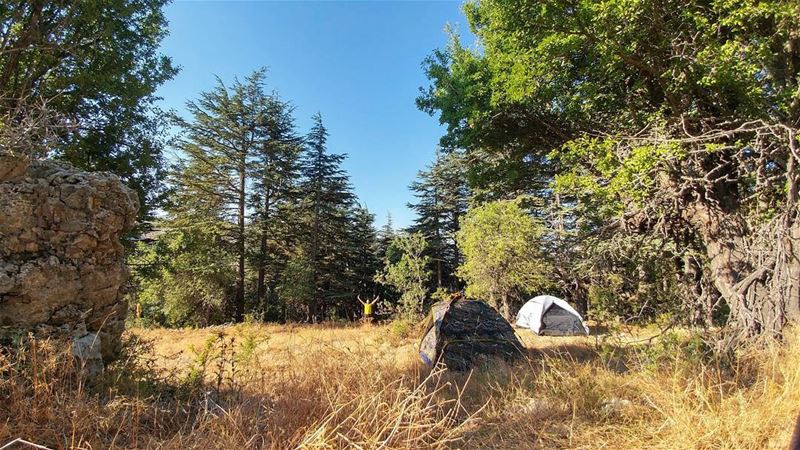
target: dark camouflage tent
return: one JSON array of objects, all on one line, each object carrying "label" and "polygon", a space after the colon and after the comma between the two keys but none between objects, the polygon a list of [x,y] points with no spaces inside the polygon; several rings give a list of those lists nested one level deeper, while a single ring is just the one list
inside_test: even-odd
[{"label": "dark camouflage tent", "polygon": [[495,357],[510,361],[517,360],[521,355],[522,345],[517,338],[511,325],[491,307],[482,301],[458,299],[439,302],[433,305],[425,326],[419,349],[420,358],[429,366],[441,361],[449,370],[464,371],[470,368],[483,357]]}]

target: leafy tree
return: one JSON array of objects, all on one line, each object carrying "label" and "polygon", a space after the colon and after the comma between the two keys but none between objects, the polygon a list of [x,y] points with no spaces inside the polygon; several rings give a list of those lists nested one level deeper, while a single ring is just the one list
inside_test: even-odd
[{"label": "leafy tree", "polygon": [[446,126],[447,131],[439,143],[445,151],[464,151],[465,166],[472,194],[477,201],[515,198],[522,195],[541,197],[547,195],[549,184],[555,170],[547,155],[551,149],[561,145],[572,136],[570,124],[561,122],[552,114],[543,114],[523,103],[497,103],[490,57],[481,55],[462,46],[457,35],[451,34],[450,45],[444,50],[437,50],[422,63],[431,84],[427,89],[422,89],[416,103],[420,109],[432,115],[438,114],[440,123]]},{"label": "leafy tree", "polygon": [[426,286],[432,274],[429,269],[430,257],[426,256],[427,243],[422,233],[406,233],[397,236],[392,242],[385,258],[383,271],[376,276],[376,282],[391,286],[401,293],[400,303],[398,308],[401,318],[411,320],[417,318],[421,313],[424,300],[428,290]]},{"label": "leafy tree", "polygon": [[114,0],[99,2],[34,1],[5,1],[0,8],[0,116],[7,125],[25,121],[36,109],[44,108],[53,119],[57,138],[49,143],[48,152],[84,169],[111,171],[121,176],[124,182],[136,190],[141,200],[140,219],[148,219],[158,204],[161,194],[161,181],[164,177],[162,157],[164,122],[155,105],[157,87],[178,73],[170,59],[160,54],[158,48],[167,31],[163,8],[167,0]]},{"label": "leafy tree", "polygon": [[134,295],[130,302],[142,308],[144,322],[170,326],[206,326],[227,320],[225,300],[232,297],[234,293],[231,287],[235,285],[235,273],[229,269],[236,263],[233,255],[220,243],[219,236],[212,229],[195,228],[162,232],[153,242],[138,241],[128,262],[133,266]]},{"label": "leafy tree", "polygon": [[519,205],[519,201],[494,201],[470,209],[462,221],[461,228],[457,235],[458,244],[465,257],[465,262],[458,270],[458,274],[467,284],[467,296],[487,298],[496,307],[507,320],[511,319],[510,307],[513,295],[518,292],[529,292],[547,285],[549,267],[539,246],[542,237],[545,231],[543,226],[535,222]]},{"label": "leafy tree", "polygon": [[[578,231],[611,242],[620,235],[644,237],[651,243],[664,242],[662,259],[676,261],[675,270],[660,271],[666,284],[676,277],[683,282],[710,282],[730,309],[732,327],[743,335],[778,334],[787,322],[800,320],[800,268],[795,247],[775,236],[797,235],[798,229],[797,127],[800,122],[798,21],[796,1],[701,2],[692,0],[654,1],[578,1],[567,6],[559,0],[482,1],[466,4],[465,12],[482,48],[481,52],[466,50],[455,41],[448,50],[435,53],[425,67],[433,85],[420,96],[419,106],[432,113],[439,112],[449,131],[442,143],[466,148],[476,186],[495,195],[516,191],[520,174],[534,189],[529,193],[544,200],[551,194],[553,177]],[[683,263],[689,255],[701,255],[699,269]]]}]

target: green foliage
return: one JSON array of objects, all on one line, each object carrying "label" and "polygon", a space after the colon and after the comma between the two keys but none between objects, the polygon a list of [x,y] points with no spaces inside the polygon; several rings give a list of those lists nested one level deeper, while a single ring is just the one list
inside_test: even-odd
[{"label": "green foliage", "polygon": [[[455,35],[446,49],[435,51],[423,64],[431,85],[416,100],[420,109],[437,116],[448,129],[441,142],[445,149],[463,149],[474,200],[481,201],[527,195],[536,199],[533,216],[545,218],[558,212],[547,240],[562,289],[576,297],[590,298],[603,313],[653,317],[655,313],[638,314],[641,308],[674,311],[684,306],[687,289],[700,304],[700,291],[709,293],[728,269],[695,271],[702,277],[687,276],[681,258],[691,254],[701,266],[723,260],[705,252],[714,236],[703,222],[687,220],[686,210],[719,206],[732,224],[752,220],[749,231],[760,227],[793,202],[776,184],[795,176],[780,168],[792,166],[787,139],[777,136],[796,126],[800,116],[797,2],[788,0],[706,2],[691,0],[582,0],[566,5],[558,0],[485,0],[466,3],[464,10],[478,43],[467,49]],[[730,133],[744,123],[771,123],[778,134]]]},{"label": "green foliage", "polygon": [[241,379],[255,376],[260,370],[258,346],[269,338],[260,337],[256,332],[240,327],[236,329],[236,335],[231,336],[221,332],[210,336],[206,340],[201,347],[190,346],[193,359],[189,365],[184,382],[184,386],[192,390],[203,388],[213,387],[216,396],[225,390],[237,392],[241,387],[239,384]]},{"label": "green foliage", "polygon": [[656,371],[664,367],[671,367],[682,366],[686,368],[707,363],[710,356],[714,356],[714,352],[709,348],[702,335],[697,333],[686,335],[675,331],[669,330],[657,337],[651,345],[641,347],[637,353],[640,362],[649,369]]},{"label": "green foliage", "polygon": [[204,326],[225,321],[223,302],[232,295],[231,286],[235,285],[235,275],[229,268],[236,263],[231,255],[219,248],[207,245],[208,240],[214,240],[214,234],[191,230],[162,233],[152,244],[138,243],[128,263],[134,267],[133,280],[136,287],[135,294],[129,301],[141,305],[144,325],[188,326]]},{"label": "green foliage", "polygon": [[371,216],[364,208],[357,207],[348,176],[341,166],[347,155],[330,153],[327,148],[328,133],[318,113],[312,118],[314,124],[306,138],[306,147],[301,165],[302,180],[299,187],[302,196],[301,205],[303,230],[302,241],[312,272],[314,295],[308,298],[308,318],[312,321],[322,320],[326,316],[353,314],[357,290],[368,289],[377,263],[371,255],[375,237]]},{"label": "green foliage", "polygon": [[316,293],[315,287],[313,281],[313,268],[305,255],[301,254],[291,256],[282,274],[280,283],[277,290],[286,311],[283,317],[301,317],[304,312],[306,302],[313,297]]},{"label": "green foliage", "polygon": [[428,243],[427,256],[430,256],[431,270],[434,274],[437,288],[448,287],[457,288],[459,283],[455,275],[455,270],[461,262],[461,256],[455,241],[455,234],[458,229],[460,218],[466,213],[469,190],[466,184],[466,172],[463,158],[458,152],[446,153],[438,153],[435,161],[428,169],[418,172],[417,179],[410,187],[418,201],[407,205],[418,215],[408,231],[423,233]]},{"label": "green foliage", "polygon": [[81,168],[114,172],[138,193],[142,204],[140,219],[149,219],[161,200],[163,176],[164,116],[155,106],[157,88],[178,73],[170,59],[157,51],[167,33],[166,20],[163,10],[167,0],[110,0],[101,2],[4,2],[0,8],[1,38],[0,51],[0,118],[12,114],[14,123],[38,105],[45,104],[47,112],[55,122],[57,140],[47,149],[50,154]]},{"label": "green foliage", "polygon": [[428,269],[430,258],[425,253],[428,245],[422,233],[406,233],[398,236],[393,240],[384,262],[384,270],[375,277],[377,282],[391,286],[401,293],[397,312],[400,318],[412,320],[417,318],[421,315],[423,302],[427,293],[427,283],[432,273]]},{"label": "green foliage", "polygon": [[[348,218],[349,223],[346,235],[345,248],[345,260],[347,265],[345,273],[346,291],[368,294],[379,291],[374,277],[380,268],[381,262],[377,255],[377,248],[378,234],[373,225],[375,217],[365,206],[357,205],[350,209]],[[353,301],[351,296],[348,301]]]},{"label": "green foliage", "polygon": [[529,292],[548,285],[549,266],[541,250],[541,240],[545,231],[542,225],[530,217],[520,206],[520,200],[491,202],[470,209],[462,221],[460,230],[457,235],[457,242],[466,260],[458,270],[458,275],[467,282],[467,295],[472,297],[487,298],[494,307],[501,306],[503,314],[508,318],[510,297],[516,292]]},{"label": "green foliage", "polygon": [[[168,211],[173,228],[209,227],[219,231],[219,239],[214,244],[236,259],[237,270],[234,297],[223,298],[225,314],[238,323],[242,320],[245,312],[247,243],[247,208],[251,195],[253,173],[260,188],[272,177],[282,178],[284,174],[273,163],[269,149],[284,149],[290,146],[291,137],[276,134],[275,123],[286,120],[290,122],[282,131],[291,135],[291,122],[286,116],[288,107],[274,95],[266,95],[264,87],[265,69],[255,72],[242,81],[237,80],[228,88],[220,79],[213,90],[202,93],[197,101],[190,101],[186,104],[192,120],[174,119],[183,132],[177,144],[185,159],[173,170],[173,181],[178,191],[175,197],[182,197],[182,201],[173,203]],[[264,174],[265,164],[277,173]],[[258,208],[263,218],[263,208]],[[285,157],[291,159],[291,153]]]},{"label": "green foliage", "polygon": [[[589,225],[620,216],[633,205],[644,207],[652,199],[657,188],[658,173],[667,169],[669,165],[685,156],[685,150],[676,142],[668,142],[658,145],[642,145],[627,149],[625,158],[615,150],[619,140],[612,138],[597,138],[585,136],[568,142],[563,147],[552,152],[550,157],[559,162],[564,169],[556,175],[553,186],[557,192],[576,199],[579,204],[573,213],[581,217],[583,223]],[[591,165],[583,164],[587,161],[591,161]]]},{"label": "green foliage", "polygon": [[247,262],[250,268],[256,272],[253,292],[249,296],[251,309],[262,317],[285,317],[273,308],[278,301],[274,287],[280,282],[280,275],[290,257],[291,247],[287,243],[297,238],[296,227],[302,216],[297,205],[301,197],[298,182],[300,175],[300,156],[302,152],[302,139],[296,134],[292,106],[273,93],[267,103],[262,123],[265,128],[267,139],[255,147],[247,168],[248,181],[250,188],[246,204],[248,219],[246,226],[246,244]]},{"label": "green foliage", "polygon": [[182,158],[173,166],[169,180],[172,188],[154,245],[141,245],[135,263],[138,302],[144,304],[145,321],[170,324],[204,324],[243,320],[247,314],[270,320],[320,320],[332,317],[352,317],[357,309],[356,294],[375,292],[374,275],[378,268],[373,214],[356,203],[347,174],[341,167],[345,155],[331,154],[326,149],[327,132],[318,114],[309,137],[302,139],[296,133],[291,105],[265,89],[265,70],[260,70],[228,87],[219,79],[216,87],[187,104],[191,119],[174,119],[182,131],[176,145]]},{"label": "green foliage", "polygon": [[452,298],[455,292],[449,290],[444,288],[437,288],[431,295],[431,301],[434,303]]},{"label": "green foliage", "polygon": [[416,318],[402,316],[392,320],[390,327],[390,332],[392,337],[396,342],[412,336],[416,326],[419,322]]}]

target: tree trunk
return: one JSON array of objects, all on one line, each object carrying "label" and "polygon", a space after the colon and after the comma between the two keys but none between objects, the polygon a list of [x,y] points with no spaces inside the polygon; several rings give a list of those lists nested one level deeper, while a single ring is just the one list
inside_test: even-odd
[{"label": "tree trunk", "polygon": [[261,306],[266,292],[265,286],[266,270],[264,260],[266,256],[267,244],[267,239],[266,232],[262,231],[260,238],[260,247],[259,251],[260,253],[259,257],[260,261],[257,278],[257,296],[258,304]]},{"label": "tree trunk", "polygon": [[268,233],[268,227],[267,222],[269,219],[269,210],[270,204],[267,196],[264,201],[263,210],[261,216],[261,229],[259,255],[259,263],[257,279],[257,304],[265,311],[267,306],[263,303],[266,295],[266,286],[265,282],[266,274],[266,263],[268,247],[267,245]]},{"label": "tree trunk", "polygon": [[318,304],[317,295],[319,295],[318,288],[318,269],[319,249],[320,243],[319,238],[320,224],[318,208],[316,205],[313,222],[312,253],[312,297],[309,301],[309,318],[311,323],[316,323],[317,319],[319,306]]},{"label": "tree trunk", "polygon": [[[454,289],[461,289],[461,284],[459,280],[459,277],[455,275],[455,272],[461,264],[461,255],[460,250],[456,241],[452,239],[453,258],[453,262],[451,271],[451,275],[450,279]],[[456,224],[455,230],[458,230],[458,215],[454,215],[455,224]]]},{"label": "tree trunk", "polygon": [[691,312],[691,323],[695,326],[711,326],[712,322],[710,318],[714,316],[711,310],[714,303],[709,304],[713,297],[709,291],[708,281],[704,274],[703,268],[699,261],[692,254],[685,254],[682,259],[677,263],[679,272],[681,276],[683,284],[687,287],[686,291],[682,293],[687,297],[683,302]]},{"label": "tree trunk", "polygon": [[[787,231],[781,238],[783,251],[779,258],[778,263],[785,269],[777,275],[785,277],[786,288],[784,294],[788,302],[787,309],[787,318],[795,323],[800,323],[800,203],[800,175],[798,175],[798,161],[795,156],[790,156],[787,166],[787,204],[789,212],[785,215],[785,227]],[[790,128],[788,138],[791,154],[796,156],[800,151],[797,144],[798,137],[795,129]],[[796,97],[794,107],[800,105],[800,97]],[[796,39],[792,41],[793,45],[797,43]]]},{"label": "tree trunk", "polygon": [[572,297],[578,311],[581,315],[584,320],[588,320],[589,318],[588,293],[578,279],[573,282]]},{"label": "tree trunk", "polygon": [[437,264],[437,287],[440,288],[442,287],[442,262],[441,258],[437,258],[436,262]]},{"label": "tree trunk", "polygon": [[699,232],[705,244],[712,282],[731,309],[729,322],[746,338],[761,334],[779,336],[788,321],[800,322],[800,252],[800,224],[795,221],[795,211],[789,211],[775,233],[766,236],[765,243],[753,244],[753,237],[744,220],[738,213],[725,213],[719,207],[696,201],[684,209],[684,215]]},{"label": "tree trunk", "polygon": [[564,231],[564,221],[563,212],[561,208],[561,197],[559,193],[555,193],[554,198],[554,203],[556,210],[555,214],[554,227],[556,231],[559,238],[563,237]]},{"label": "tree trunk", "polygon": [[238,227],[238,240],[237,244],[238,258],[238,273],[233,315],[233,321],[239,323],[243,321],[244,311],[244,306],[245,262],[245,211],[246,189],[246,170],[242,161],[239,170]]},{"label": "tree trunk", "polygon": [[510,300],[508,294],[503,294],[502,299],[500,311],[501,315],[508,321],[511,322],[512,319],[510,309]]}]

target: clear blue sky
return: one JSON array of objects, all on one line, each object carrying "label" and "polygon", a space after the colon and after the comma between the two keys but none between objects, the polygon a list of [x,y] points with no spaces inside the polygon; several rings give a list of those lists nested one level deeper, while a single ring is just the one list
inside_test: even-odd
[{"label": "clear blue sky", "polygon": [[391,213],[397,227],[409,225],[414,217],[405,204],[414,199],[408,189],[418,170],[431,162],[442,130],[437,119],[417,110],[414,102],[420,86],[427,85],[421,66],[422,60],[433,50],[448,43],[444,27],[449,23],[464,36],[468,34],[459,1],[415,1],[399,2],[371,1],[197,2],[176,1],[166,8],[170,32],[161,49],[181,67],[181,72],[159,90],[163,106],[183,112],[185,101],[214,86],[216,74],[228,83],[235,76],[243,77],[261,66],[268,66],[267,86],[295,105],[299,131],[305,133],[315,112],[320,111],[330,133],[329,150],[350,155],[344,165],[360,200],[375,214],[378,227],[384,223],[387,213]]}]

